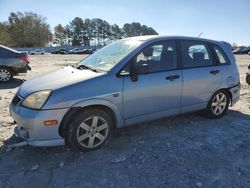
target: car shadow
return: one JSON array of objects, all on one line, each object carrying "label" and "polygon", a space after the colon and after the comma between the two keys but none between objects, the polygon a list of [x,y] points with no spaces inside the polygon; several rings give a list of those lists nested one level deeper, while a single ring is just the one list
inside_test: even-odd
[{"label": "car shadow", "polygon": [[20,79],[14,78],[14,79],[6,83],[0,82],[0,89],[13,89],[18,87],[26,80]]},{"label": "car shadow", "polygon": [[[64,147],[35,147],[27,146],[9,149],[8,146],[19,141],[14,135],[6,140],[0,148],[0,162],[1,168],[0,179],[5,185],[14,184],[16,188],[18,183],[27,187],[33,182],[42,186],[40,187],[52,187],[57,185],[71,187],[87,182],[95,183],[100,181],[100,177],[105,180],[99,184],[109,182],[109,177],[119,185],[125,185],[121,179],[126,178],[131,178],[137,173],[138,185],[141,185],[142,179],[138,178],[145,174],[146,178],[158,175],[168,177],[170,183],[176,185],[176,182],[186,180],[190,185],[187,187],[194,187],[189,178],[196,180],[194,177],[205,178],[200,182],[206,182],[208,178],[211,179],[215,177],[214,172],[219,173],[228,171],[230,175],[235,169],[244,170],[243,179],[248,171],[243,165],[248,164],[249,142],[249,125],[250,115],[237,111],[229,110],[228,115],[220,119],[211,120],[200,114],[200,112],[181,115],[157,120],[132,126],[126,128],[118,129],[107,145],[105,145],[102,149],[87,153],[79,152],[75,152]],[[147,181],[159,181],[154,178]],[[239,166],[238,161],[242,162],[243,166]],[[67,177],[67,181],[62,180],[62,177]],[[176,179],[176,177],[183,177],[180,179]]]},{"label": "car shadow", "polygon": [[[30,153],[30,152],[36,154],[40,155],[38,154],[44,153],[45,150],[47,154],[60,153],[64,153],[72,150],[69,150],[71,149],[62,146],[52,147],[35,147],[26,145],[22,146],[12,147],[15,143],[16,144],[20,143],[24,141],[23,139],[19,138],[14,134],[12,136],[7,139],[3,141],[3,145],[1,146],[0,147],[0,154],[2,154],[9,150],[22,149]],[[71,151],[74,153],[76,152]]]}]

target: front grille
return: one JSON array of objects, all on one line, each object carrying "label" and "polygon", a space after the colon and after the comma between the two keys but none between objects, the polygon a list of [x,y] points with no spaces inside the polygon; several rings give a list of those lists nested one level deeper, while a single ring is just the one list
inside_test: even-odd
[{"label": "front grille", "polygon": [[17,105],[22,99],[16,94],[12,101],[13,106],[14,105]]}]

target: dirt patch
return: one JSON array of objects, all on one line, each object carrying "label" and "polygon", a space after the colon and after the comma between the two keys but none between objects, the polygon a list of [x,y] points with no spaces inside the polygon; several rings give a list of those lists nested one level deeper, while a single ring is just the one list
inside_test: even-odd
[{"label": "dirt patch", "polygon": [[14,125],[7,108],[19,86],[26,80],[38,75],[58,69],[68,64],[76,63],[85,56],[78,55],[44,55],[42,56],[30,56],[32,71],[24,76],[19,76],[11,83],[0,86],[0,187],[107,187],[250,187],[250,88],[245,81],[245,74],[250,63],[250,56],[245,55],[237,56],[241,77],[242,88],[240,102],[230,109],[228,115],[221,119],[215,120],[208,119],[198,112],[142,124],[121,129],[114,135],[108,145],[99,151],[84,153],[74,153],[62,147],[46,148],[23,147],[9,150],[6,146],[17,141],[13,133]]}]

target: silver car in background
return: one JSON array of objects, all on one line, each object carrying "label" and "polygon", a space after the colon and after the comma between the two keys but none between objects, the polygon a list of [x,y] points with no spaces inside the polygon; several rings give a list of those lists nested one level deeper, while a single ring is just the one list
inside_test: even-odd
[{"label": "silver car in background", "polygon": [[29,52],[30,55],[44,55],[45,54],[45,50],[43,49],[36,49],[34,50]]},{"label": "silver car in background", "polygon": [[10,111],[11,115],[18,125],[15,131],[16,135],[26,140],[27,144],[35,146],[56,146],[65,144],[77,150],[86,151],[100,148],[108,141],[114,129],[142,122],[193,111],[206,110],[208,117],[213,118],[219,118],[225,115],[230,105],[234,105],[239,99],[240,93],[240,80],[235,58],[228,43],[204,39],[187,37],[147,36],[123,39],[115,42],[101,49],[80,62],[78,68],[68,67],[36,78],[23,83],[10,105]]}]

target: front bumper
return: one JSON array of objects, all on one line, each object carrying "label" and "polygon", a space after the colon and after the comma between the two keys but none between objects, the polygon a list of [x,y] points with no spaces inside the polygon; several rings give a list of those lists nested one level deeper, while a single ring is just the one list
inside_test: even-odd
[{"label": "front bumper", "polygon": [[[62,120],[62,119],[68,110],[67,108],[63,109],[49,110],[34,110],[28,109],[23,107],[18,104],[17,105],[11,104],[10,107],[10,114],[14,120],[17,124],[17,126],[15,129],[15,135],[27,141],[25,142],[29,145],[36,146],[60,146],[64,145],[64,140],[59,134],[59,127]],[[58,124],[55,125],[45,126],[43,122],[47,120],[57,120]]]},{"label": "front bumper", "polygon": [[28,139],[22,134],[27,134],[28,132],[27,130],[27,133],[23,133],[23,130],[19,129],[22,128],[18,126],[16,127],[15,127],[14,131],[15,135],[19,138],[21,138],[25,140],[28,146],[29,145],[39,147],[44,147],[57,146],[61,146],[65,145],[64,141],[65,140],[61,138],[59,139],[40,140]]}]

